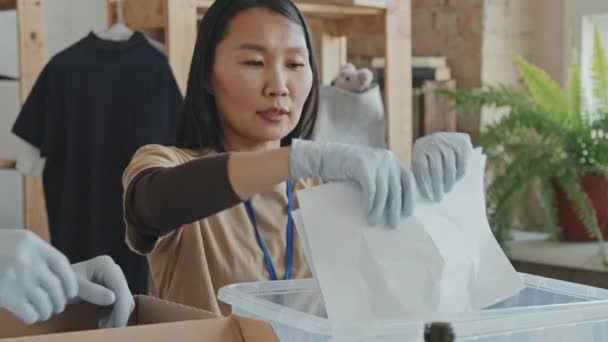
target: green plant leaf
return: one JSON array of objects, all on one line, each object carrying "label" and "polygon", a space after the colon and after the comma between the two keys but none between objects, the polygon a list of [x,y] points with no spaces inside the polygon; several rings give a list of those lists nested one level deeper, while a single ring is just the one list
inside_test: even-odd
[{"label": "green plant leaf", "polygon": [[525,107],[512,109],[511,112],[496,123],[487,127],[480,138],[480,143],[484,148],[492,150],[496,149],[504,151],[509,150],[514,150],[522,142],[529,142],[535,140],[554,143],[556,150],[562,146],[561,141],[565,139],[568,135],[566,128],[561,124],[550,118],[533,105]]},{"label": "green plant leaf", "polygon": [[[597,230],[597,223],[592,220],[596,217],[585,210],[589,207],[576,182],[567,184],[567,178],[576,179],[580,175],[595,173],[608,173],[608,65],[607,54],[597,43],[594,58],[594,91],[606,106],[595,111],[593,121],[586,119],[592,117],[586,113],[592,106],[584,102],[580,65],[576,55],[572,60],[567,93],[541,69],[516,56],[515,60],[529,91],[523,91],[511,86],[501,85],[487,86],[482,89],[474,91],[441,89],[435,91],[456,101],[460,113],[483,107],[505,108],[509,111],[498,120],[485,127],[479,140],[488,158],[489,165],[495,171],[488,192],[487,201],[490,224],[501,245],[510,237],[514,212],[521,190],[538,182],[541,187],[540,199],[546,224],[545,230],[555,238],[559,232],[555,199],[552,182],[557,179],[564,179],[565,185],[569,187],[569,196],[574,196],[580,215],[584,217],[585,225],[590,231]],[[599,236],[598,241],[604,240]]]},{"label": "green plant leaf", "polygon": [[522,192],[517,201],[522,204],[523,217],[525,218],[527,224],[536,229],[543,229],[544,231],[544,226],[539,220],[538,214],[533,210],[535,206],[529,205],[532,200],[534,204],[535,203],[540,202],[537,195],[535,191],[537,188],[538,182],[530,182],[525,188]]},{"label": "green plant leaf", "polygon": [[528,185],[534,182],[535,179],[546,179],[547,175],[554,171],[554,166],[550,161],[551,149],[544,146],[523,143],[517,147],[521,150],[520,151],[517,158],[512,160],[505,169],[496,176],[488,190],[488,203],[490,214],[490,223],[500,244],[508,237],[508,233],[511,229],[514,203],[519,193]]},{"label": "green plant leaf", "polygon": [[571,65],[569,69],[569,85],[568,89],[570,110],[570,115],[574,124],[580,127],[584,118],[585,109],[583,99],[583,89],[581,75],[581,67],[578,55],[576,52],[572,52]]},{"label": "green plant leaf", "polygon": [[593,86],[593,92],[594,98],[598,103],[602,109],[608,109],[608,58],[602,42],[602,38],[600,32],[596,29],[595,31],[592,70],[593,74],[592,75],[594,83]]},{"label": "green plant leaf", "polygon": [[578,177],[567,176],[559,177],[559,184],[572,202],[573,203],[579,217],[583,223],[588,233],[598,240],[600,254],[605,265],[608,265],[608,255],[606,254],[603,236],[597,220],[596,212],[587,195],[583,190],[578,180]]},{"label": "green plant leaf", "polygon": [[542,179],[540,183],[540,202],[543,212],[545,219],[544,231],[549,234],[550,238],[553,240],[557,240],[559,236],[561,229],[558,223],[557,216],[557,207],[555,193],[551,179]]},{"label": "green plant leaf", "polygon": [[455,100],[459,110],[464,112],[480,108],[484,106],[495,107],[524,108],[534,104],[531,98],[525,92],[510,86],[499,85],[501,86],[489,86],[483,89],[472,91],[447,89],[445,88],[437,89],[436,93]]},{"label": "green plant leaf", "polygon": [[501,206],[500,210],[490,214],[490,224],[492,228],[493,233],[497,241],[502,248],[507,252],[507,247],[506,242],[511,239],[510,233],[512,229],[513,211],[513,200],[505,203]]},{"label": "green plant leaf", "polygon": [[529,63],[519,56],[515,56],[515,62],[532,96],[536,102],[546,113],[559,121],[568,120],[570,116],[568,112],[570,107],[566,96],[560,87],[558,83],[551,79],[547,73],[541,69]]}]

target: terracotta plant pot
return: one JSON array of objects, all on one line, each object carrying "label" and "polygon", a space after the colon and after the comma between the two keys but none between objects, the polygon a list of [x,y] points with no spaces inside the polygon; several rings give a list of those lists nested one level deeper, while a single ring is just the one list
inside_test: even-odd
[{"label": "terracotta plant pot", "polygon": [[[558,221],[561,228],[561,238],[563,241],[576,242],[590,242],[596,239],[589,235],[574,206],[559,184],[554,181],[553,186],[555,190],[558,214]],[[608,239],[608,178],[604,175],[589,175],[580,177],[580,183],[583,189],[591,201],[597,215],[599,225],[605,239]]]}]

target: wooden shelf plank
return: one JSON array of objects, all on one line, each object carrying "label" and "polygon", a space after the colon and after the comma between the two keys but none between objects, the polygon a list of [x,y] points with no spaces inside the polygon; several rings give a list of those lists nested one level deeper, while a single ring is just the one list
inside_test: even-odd
[{"label": "wooden shelf plank", "polygon": [[14,160],[0,160],[0,170],[14,170],[16,167],[16,161]]},{"label": "wooden shelf plank", "polygon": [[385,9],[387,8],[387,0],[296,0],[296,3],[303,3],[322,4],[341,5],[367,7]]},{"label": "wooden shelf plank", "polygon": [[359,6],[349,6],[327,5],[305,4],[298,4],[298,8],[307,16],[327,19],[336,18],[336,19],[357,16],[367,16],[382,15],[385,11],[382,9],[358,7]]},{"label": "wooden shelf plank", "polygon": [[340,37],[332,36],[324,32],[320,32],[320,49],[319,53],[321,58],[320,64],[321,78],[322,84],[330,84],[333,78],[340,73],[341,68],[347,63],[347,41],[345,37]]},{"label": "wooden shelf plank", "polygon": [[20,81],[20,97],[23,104],[26,100],[30,91],[38,77],[39,73],[44,67],[47,62],[47,51],[45,38],[46,34],[45,30],[43,2],[34,0],[18,0],[17,22],[19,39],[19,53],[20,57],[19,61]]},{"label": "wooden shelf plank", "polygon": [[[24,102],[47,61],[47,53],[45,36],[44,9],[44,0],[17,0],[17,21],[19,40],[19,58],[20,81],[20,94],[22,102]],[[25,176],[24,181],[25,212],[24,217],[26,227],[36,233],[46,241],[50,240],[43,186],[41,177]]]},{"label": "wooden shelf plank", "polygon": [[[345,18],[355,16],[379,15],[384,14],[386,7],[386,1],[379,1],[380,3],[384,2],[385,3],[384,7],[378,6],[373,6],[373,7],[354,4],[359,2],[372,3],[377,1],[365,0],[343,0],[321,1],[305,0],[305,2],[299,1],[296,2],[299,9],[306,15],[310,17],[327,19],[334,18]],[[198,0],[197,5],[200,11],[204,11],[210,7],[214,1],[212,0]],[[345,3],[352,3],[350,4],[343,4]]]},{"label": "wooden shelf plank", "polygon": [[0,0],[0,11],[12,10],[16,9],[16,0]]},{"label": "wooden shelf plank", "polygon": [[[329,3],[318,0],[304,0],[307,2],[297,2],[298,7],[308,18],[349,20],[354,18],[377,17],[382,17],[385,12],[385,8],[381,6],[371,6],[355,5],[359,2],[374,2],[371,0],[334,0]],[[134,29],[143,29],[164,27],[166,24],[166,0],[125,0],[124,17],[128,26]],[[383,26],[383,22],[377,21],[372,22],[360,19],[352,22],[345,22],[343,26],[347,28],[346,31],[352,31],[354,26],[357,28],[369,24],[374,31],[378,31],[377,28]],[[198,12],[205,12],[214,2],[214,0],[196,0],[196,5]],[[109,5],[113,5],[117,0],[109,0]],[[354,4],[335,4],[340,2],[349,3],[356,3]]]},{"label": "wooden shelf plank", "polygon": [[532,263],[570,268],[598,272],[603,272],[608,273],[608,268],[603,264],[602,259],[598,251],[598,242],[572,242],[550,241],[547,234],[531,232],[514,231],[513,234],[514,239],[508,243],[509,256],[511,260],[527,263]]},{"label": "wooden shelf plank", "polygon": [[197,35],[197,10],[195,0],[182,0],[180,1],[169,1],[167,4],[167,27],[165,31],[165,40],[167,43],[167,52],[171,66],[178,84],[182,93],[185,94],[189,73],[192,58]]},{"label": "wooden shelf plank", "polygon": [[385,103],[387,127],[388,148],[404,163],[409,164],[411,160],[412,144],[412,92],[411,81],[412,77],[411,62],[412,57],[411,30],[411,0],[390,0],[385,23],[386,38]]},{"label": "wooden shelf plank", "polygon": [[344,18],[328,19],[321,19],[322,23],[322,31],[330,35],[340,37],[350,37],[372,35],[385,35],[385,16],[381,15],[377,15],[375,16],[357,16]]}]

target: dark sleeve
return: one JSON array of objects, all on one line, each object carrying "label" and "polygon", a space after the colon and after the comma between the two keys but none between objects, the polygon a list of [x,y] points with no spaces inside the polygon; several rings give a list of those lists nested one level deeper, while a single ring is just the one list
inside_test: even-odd
[{"label": "dark sleeve", "polygon": [[182,165],[170,168],[151,168],[140,172],[128,186],[125,198],[125,213],[127,218],[141,236],[153,240],[174,230],[186,224],[200,220],[241,203],[241,199],[233,190],[229,180],[227,167],[230,154],[225,153],[218,155],[200,158]]},{"label": "dark sleeve", "polygon": [[50,100],[51,93],[51,88],[49,84],[49,68],[47,64],[41,72],[30,92],[12,128],[12,132],[19,137],[40,150],[42,156],[46,156],[51,149],[53,120],[58,118],[50,118],[52,110]]}]

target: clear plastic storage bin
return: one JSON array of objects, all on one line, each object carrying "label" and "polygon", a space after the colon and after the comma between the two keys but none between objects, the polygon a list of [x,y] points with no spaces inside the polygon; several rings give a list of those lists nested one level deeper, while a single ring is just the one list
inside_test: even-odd
[{"label": "clear plastic storage bin", "polygon": [[524,274],[520,274],[526,288],[517,295],[487,309],[475,313],[434,315],[415,320],[406,318],[367,322],[354,322],[348,326],[335,327],[327,318],[320,291],[315,281],[311,279],[239,284],[223,287],[219,293],[219,299],[232,306],[233,314],[267,321],[271,323],[281,342],[367,341],[386,342],[423,341],[423,326],[426,321],[447,321],[452,322],[458,341],[535,342],[588,341],[593,342],[608,341],[608,290]]}]

